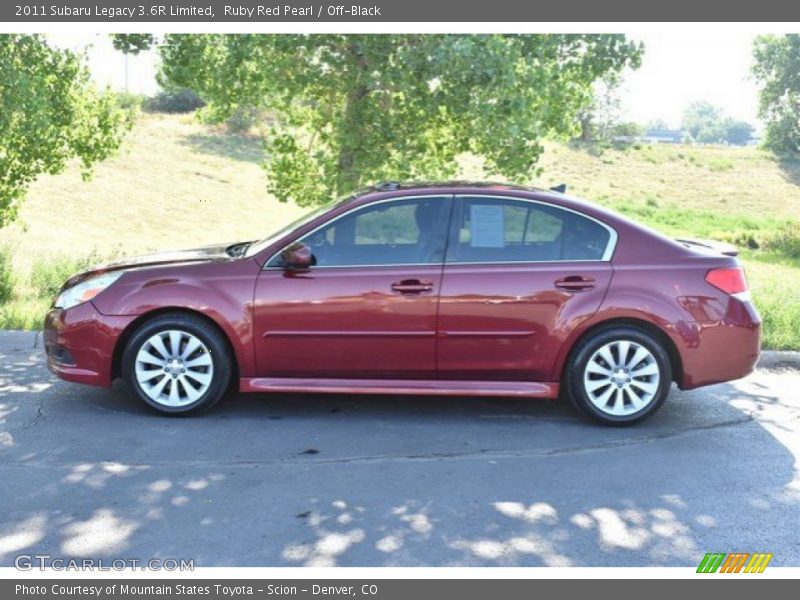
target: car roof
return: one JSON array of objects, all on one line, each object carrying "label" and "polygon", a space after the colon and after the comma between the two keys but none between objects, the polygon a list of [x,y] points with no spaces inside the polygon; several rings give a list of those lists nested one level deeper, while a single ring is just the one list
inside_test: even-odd
[{"label": "car roof", "polygon": [[355,193],[352,197],[361,197],[369,194],[386,192],[401,191],[405,192],[412,191],[451,190],[468,188],[484,190],[509,191],[544,192],[548,191],[541,188],[500,182],[469,180],[450,180],[446,181],[385,181],[362,189]]}]

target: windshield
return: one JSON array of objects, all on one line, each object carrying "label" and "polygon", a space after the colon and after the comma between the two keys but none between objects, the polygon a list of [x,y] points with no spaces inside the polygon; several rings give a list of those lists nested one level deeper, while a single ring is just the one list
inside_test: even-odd
[{"label": "windshield", "polygon": [[322,206],[309,212],[275,232],[271,233],[268,237],[249,246],[245,255],[248,258],[254,256],[276,242],[281,238],[300,226],[310,221],[334,207],[337,203],[333,202]]}]

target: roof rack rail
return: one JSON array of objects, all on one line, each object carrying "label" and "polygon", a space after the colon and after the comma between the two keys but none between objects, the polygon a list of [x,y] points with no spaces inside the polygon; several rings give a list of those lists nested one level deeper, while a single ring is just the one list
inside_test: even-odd
[{"label": "roof rack rail", "polygon": [[565,193],[567,189],[567,185],[564,183],[557,185],[550,188],[551,191],[555,191],[555,192],[563,194]]}]

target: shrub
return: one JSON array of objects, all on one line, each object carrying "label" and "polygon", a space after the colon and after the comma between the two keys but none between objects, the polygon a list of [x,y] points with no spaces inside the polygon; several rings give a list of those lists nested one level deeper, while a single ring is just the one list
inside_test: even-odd
[{"label": "shrub", "polygon": [[7,302],[11,298],[13,291],[12,255],[9,247],[0,247],[0,304]]},{"label": "shrub", "polygon": [[203,107],[205,103],[196,92],[187,88],[172,90],[164,90],[152,97],[145,99],[143,109],[148,112],[173,113],[188,113]]},{"label": "shrub", "polygon": [[722,172],[730,170],[733,170],[734,166],[733,162],[729,159],[725,158],[717,158],[709,161],[708,165],[709,169],[713,172]]},{"label": "shrub", "polygon": [[264,119],[264,111],[252,106],[239,106],[231,116],[226,121],[226,125],[229,132],[235,134],[243,134],[247,133]]},{"label": "shrub", "polygon": [[95,264],[102,262],[96,254],[93,254],[78,258],[61,256],[36,260],[31,271],[31,284],[37,297],[51,299],[57,294],[64,282],[72,276],[91,267]]},{"label": "shrub", "polygon": [[777,229],[764,234],[762,244],[763,249],[779,253],[791,258],[800,259],[800,223],[789,223]]},{"label": "shrub", "polygon": [[741,248],[745,248],[753,250],[759,249],[761,245],[755,231],[743,231],[724,232],[715,233],[711,237],[716,240],[729,243]]},{"label": "shrub", "polygon": [[145,102],[146,97],[140,94],[136,94],[127,92],[118,92],[116,95],[116,100],[119,107],[129,113],[138,113],[142,108]]}]

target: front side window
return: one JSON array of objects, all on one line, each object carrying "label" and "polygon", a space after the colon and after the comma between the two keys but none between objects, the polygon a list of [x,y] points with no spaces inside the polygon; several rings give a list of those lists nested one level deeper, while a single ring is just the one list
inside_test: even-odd
[{"label": "front side window", "polygon": [[[427,197],[415,199],[399,199],[369,205],[346,214],[298,240],[311,248],[316,266],[369,266],[440,263],[443,259],[446,240],[446,223],[449,216],[449,199],[445,197]],[[282,266],[279,255],[270,260],[269,266]]]},{"label": "front side window", "polygon": [[483,197],[460,197],[456,206],[446,262],[454,263],[527,262],[539,262],[569,260],[603,260],[612,235],[607,228],[593,220],[575,213],[547,205],[520,200]]}]

